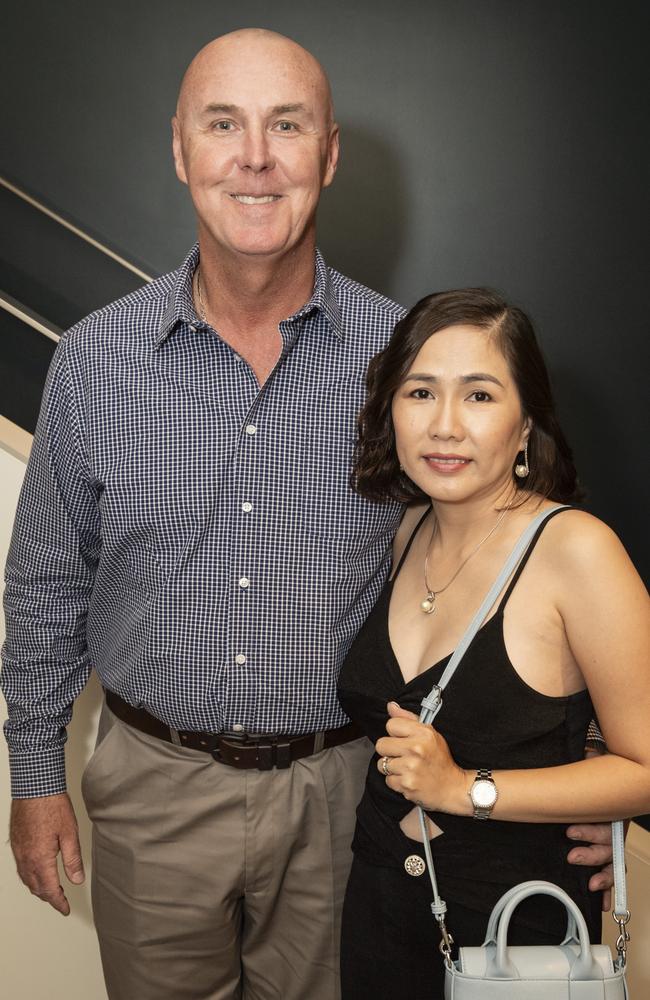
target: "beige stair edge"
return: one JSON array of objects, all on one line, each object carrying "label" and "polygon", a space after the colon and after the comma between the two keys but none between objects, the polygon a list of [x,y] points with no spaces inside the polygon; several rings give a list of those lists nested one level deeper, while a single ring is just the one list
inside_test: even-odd
[{"label": "beige stair edge", "polygon": [[32,445],[33,437],[30,433],[21,428],[3,416],[0,416],[0,448],[15,457],[25,462],[28,460]]}]

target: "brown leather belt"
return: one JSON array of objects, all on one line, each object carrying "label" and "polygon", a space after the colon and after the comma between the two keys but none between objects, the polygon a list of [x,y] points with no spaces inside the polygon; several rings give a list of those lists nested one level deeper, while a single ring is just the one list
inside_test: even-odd
[{"label": "brown leather belt", "polygon": [[288,768],[293,761],[312,755],[323,749],[339,746],[359,738],[363,735],[362,731],[352,723],[340,728],[300,736],[236,733],[215,734],[192,731],[176,731],[142,708],[135,708],[111,691],[106,689],[106,702],[109,709],[123,722],[148,735],[179,745],[211,754],[216,761],[241,769],[270,770],[274,768]]}]

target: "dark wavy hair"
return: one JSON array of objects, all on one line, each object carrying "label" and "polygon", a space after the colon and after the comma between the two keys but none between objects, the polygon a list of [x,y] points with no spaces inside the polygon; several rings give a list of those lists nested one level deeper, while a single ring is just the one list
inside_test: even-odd
[{"label": "dark wavy hair", "polygon": [[428,499],[425,493],[399,469],[391,409],[394,394],[404,379],[423,344],[438,331],[454,325],[466,325],[483,329],[494,337],[506,360],[518,391],[524,415],[533,421],[528,442],[529,475],[521,481],[513,474],[513,484],[519,490],[536,493],[560,502],[577,502],[585,496],[578,482],[571,450],[557,419],[548,373],[530,319],[522,310],[509,304],[496,292],[486,288],[466,288],[432,294],[420,300],[397,325],[387,347],[370,361],[367,376],[367,399],[358,419],[358,436],[351,484],[360,495],[374,501],[395,500],[408,503]]}]

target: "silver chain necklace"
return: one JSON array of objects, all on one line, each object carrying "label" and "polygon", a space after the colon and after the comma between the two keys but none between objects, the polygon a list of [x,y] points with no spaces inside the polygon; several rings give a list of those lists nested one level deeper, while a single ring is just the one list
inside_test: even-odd
[{"label": "silver chain necklace", "polygon": [[461,563],[447,583],[437,590],[433,590],[428,583],[428,561],[431,548],[438,530],[438,521],[435,520],[425,557],[424,566],[424,580],[426,596],[419,606],[426,615],[432,615],[436,610],[436,597],[445,591],[452,584],[466,564],[477,552],[480,548],[496,531],[502,522],[505,516],[510,509],[513,501],[511,500],[507,507],[501,512],[495,524]]}]

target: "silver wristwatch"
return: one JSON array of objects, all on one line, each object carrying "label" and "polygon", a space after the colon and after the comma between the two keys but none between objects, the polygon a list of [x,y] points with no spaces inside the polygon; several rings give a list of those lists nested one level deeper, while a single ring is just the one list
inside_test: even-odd
[{"label": "silver wristwatch", "polygon": [[491,770],[487,769],[479,769],[475,779],[470,789],[469,794],[474,810],[474,818],[484,820],[489,818],[496,802],[498,797],[498,792],[492,776]]}]

